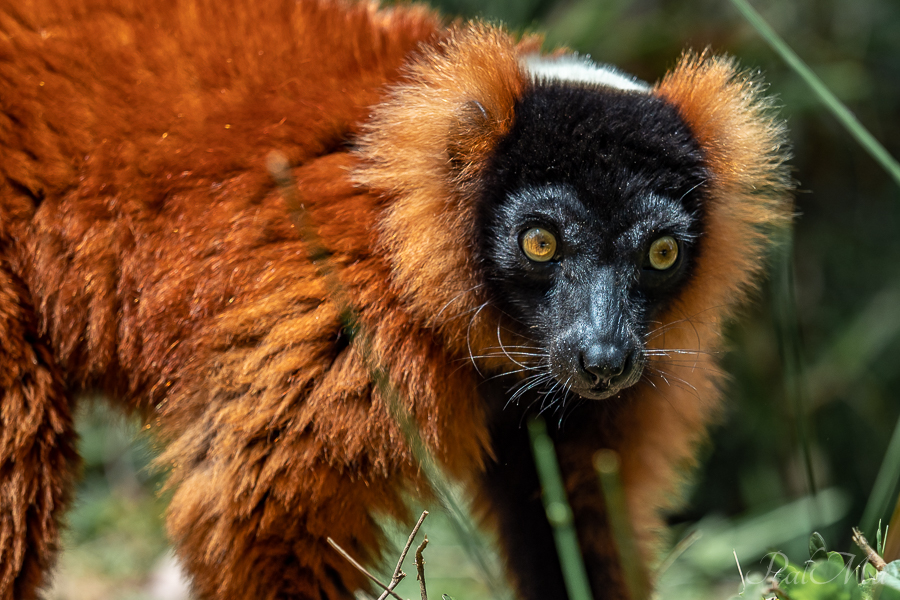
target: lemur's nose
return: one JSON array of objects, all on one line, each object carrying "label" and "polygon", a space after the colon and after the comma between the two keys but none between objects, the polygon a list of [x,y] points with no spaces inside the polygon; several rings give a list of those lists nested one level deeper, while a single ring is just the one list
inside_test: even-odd
[{"label": "lemur's nose", "polygon": [[582,377],[594,387],[608,387],[618,377],[627,371],[633,359],[633,352],[621,345],[610,343],[595,343],[584,349],[580,354],[580,367]]}]

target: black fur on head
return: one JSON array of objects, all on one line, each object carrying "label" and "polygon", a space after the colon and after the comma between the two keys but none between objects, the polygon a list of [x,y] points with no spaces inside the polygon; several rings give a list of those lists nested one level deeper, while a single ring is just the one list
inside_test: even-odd
[{"label": "black fur on head", "polygon": [[[486,176],[479,218],[480,238],[486,241],[480,250],[485,279],[494,303],[515,321],[517,332],[535,348],[528,353],[537,379],[587,398],[600,399],[612,396],[640,380],[646,359],[643,345],[653,332],[653,318],[690,277],[692,262],[703,228],[703,185],[707,178],[699,145],[674,108],[654,96],[604,87],[557,82],[537,82],[516,103],[514,125],[497,146]],[[652,243],[662,239],[663,246],[653,246],[656,256],[673,256],[668,238],[674,238],[676,258],[671,266],[658,270],[649,258]],[[525,250],[538,239],[547,255],[530,259]]]}]

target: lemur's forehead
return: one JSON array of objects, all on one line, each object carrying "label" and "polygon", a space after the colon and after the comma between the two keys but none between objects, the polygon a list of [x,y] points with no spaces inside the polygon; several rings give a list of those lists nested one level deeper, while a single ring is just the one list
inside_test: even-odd
[{"label": "lemur's forehead", "polygon": [[603,83],[585,83],[582,79],[536,76],[516,102],[513,124],[508,134],[498,144],[494,160],[497,183],[507,193],[550,185],[570,186],[583,201],[600,204],[609,203],[612,210],[653,195],[690,203],[692,196],[688,193],[702,184],[706,177],[700,146],[675,108],[659,97],[650,94],[623,74],[605,72],[602,77],[614,77],[618,87]]}]

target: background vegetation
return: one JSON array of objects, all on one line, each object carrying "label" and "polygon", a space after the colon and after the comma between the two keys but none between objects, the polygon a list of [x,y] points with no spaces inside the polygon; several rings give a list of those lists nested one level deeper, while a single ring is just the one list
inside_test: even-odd
[{"label": "background vegetation", "polygon": [[[779,95],[795,149],[795,176],[800,185],[792,259],[774,262],[773,282],[760,293],[761,300],[730,332],[734,350],[725,361],[733,377],[728,392],[728,411],[709,445],[686,510],[670,517],[677,538],[699,529],[704,533],[671,567],[664,579],[663,598],[727,599],[742,591],[732,549],[745,570],[767,571],[766,550],[777,548],[797,562],[807,559],[806,541],[812,528],[821,531],[832,550],[850,550],[850,527],[861,523],[900,410],[900,189],[822,105],[801,79],[771,50],[728,0],[441,0],[433,3],[447,14],[501,20],[515,30],[544,30],[550,47],[562,44],[652,81],[673,65],[683,47],[710,48],[737,56],[745,67],[763,72],[773,94]],[[82,450],[87,464],[76,510],[72,515],[54,598],[176,598],[176,592],[153,591],[171,575],[159,519],[166,503],[154,497],[159,483],[147,470],[148,443],[127,441],[138,428],[87,404],[81,415]],[[900,156],[900,11],[898,0],[763,0],[754,5],[894,156]],[[457,599],[485,597],[465,561],[449,530],[432,516],[424,528],[433,542],[426,551],[432,594],[449,593]],[[890,518],[897,482],[889,477],[880,485],[891,500],[867,511],[867,522]],[[805,499],[814,490],[825,491],[814,500]],[[414,585],[403,594],[417,596]]]}]

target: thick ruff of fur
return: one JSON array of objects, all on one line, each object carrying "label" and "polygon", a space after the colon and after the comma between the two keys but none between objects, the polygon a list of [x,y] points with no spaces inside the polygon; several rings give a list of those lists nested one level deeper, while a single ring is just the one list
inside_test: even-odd
[{"label": "thick ruff of fur", "polygon": [[[0,600],[35,598],[55,559],[61,518],[79,468],[71,412],[83,391],[98,391],[143,418],[166,446],[161,461],[175,490],[166,523],[200,598],[345,598],[367,582],[324,542],[328,535],[361,560],[375,561],[383,549],[378,517],[407,518],[404,495],[429,493],[397,427],[342,325],[339,313],[265,168],[266,154],[275,149],[288,156],[303,201],[371,340],[376,361],[385,368],[432,451],[452,475],[473,486],[493,455],[479,373],[469,358],[497,345],[498,312],[490,306],[472,252],[480,177],[496,141],[512,126],[516,99],[530,82],[522,58],[536,48],[486,24],[443,29],[432,13],[414,6],[385,10],[330,1],[33,0],[0,8]],[[650,92],[676,107],[703,149],[707,171],[705,228],[691,282],[661,318],[664,327],[649,347],[699,351],[692,358],[654,372],[652,356],[645,381],[627,390],[597,429],[607,435],[560,450],[564,471],[604,445],[620,452],[631,519],[648,554],[659,531],[659,511],[674,502],[677,484],[719,403],[714,352],[720,348],[721,327],[752,286],[766,248],[765,227],[784,223],[789,209],[783,127],[770,117],[758,85],[723,58],[689,55]],[[591,472],[566,471],[576,516],[597,500]],[[581,530],[585,552],[611,556],[608,536]],[[482,372],[510,370],[501,357],[478,362]]]}]

